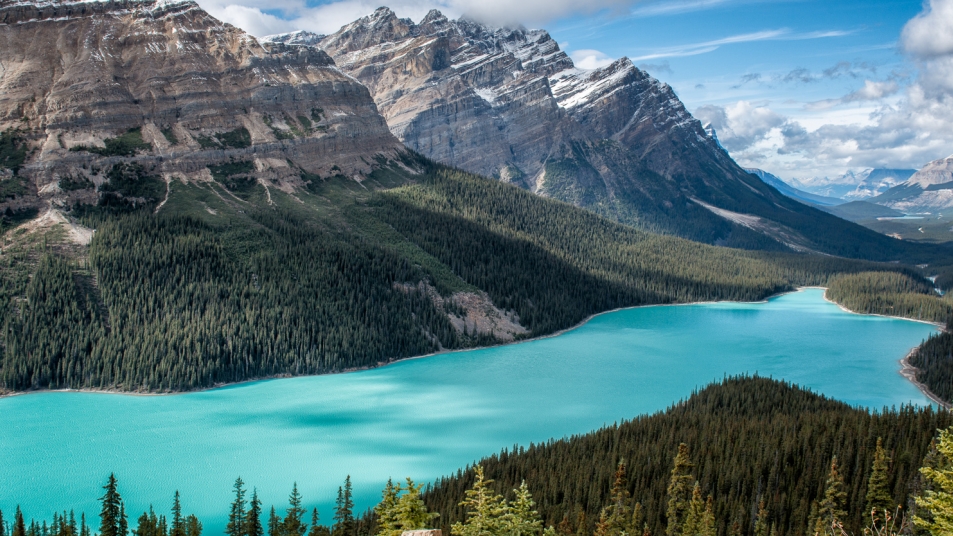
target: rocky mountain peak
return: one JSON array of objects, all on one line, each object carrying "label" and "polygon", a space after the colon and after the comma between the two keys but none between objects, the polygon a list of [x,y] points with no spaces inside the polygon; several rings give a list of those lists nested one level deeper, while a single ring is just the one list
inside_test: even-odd
[{"label": "rocky mountain peak", "polygon": [[[223,163],[239,163],[243,179],[271,181],[266,184],[292,191],[301,186],[302,173],[325,177],[337,173],[357,177],[370,172],[374,154],[392,158],[402,149],[387,127],[365,87],[336,68],[330,56],[320,49],[273,42],[263,44],[240,29],[218,21],[190,0],[78,2],[58,1],[0,3],[0,40],[3,44],[3,65],[0,69],[0,132],[12,128],[33,152],[18,172],[31,181],[40,197],[69,205],[82,196],[91,197],[114,165],[130,165],[166,180],[211,181],[210,169]],[[66,179],[90,187],[64,192],[56,185]]]}]

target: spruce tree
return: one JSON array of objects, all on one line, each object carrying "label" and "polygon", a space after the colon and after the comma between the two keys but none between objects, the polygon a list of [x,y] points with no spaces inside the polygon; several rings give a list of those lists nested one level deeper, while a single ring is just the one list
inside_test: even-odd
[{"label": "spruce tree", "polygon": [[307,526],[302,521],[305,511],[302,505],[302,497],[298,490],[296,482],[293,485],[293,489],[289,497],[289,507],[286,511],[286,515],[282,524],[282,531],[284,536],[303,536],[307,530]]},{"label": "spruce tree", "polygon": [[311,526],[307,536],[330,536],[330,533],[327,528],[319,524],[319,514],[317,508],[314,508],[312,512]]},{"label": "spruce tree", "polygon": [[696,482],[693,488],[692,497],[690,501],[688,510],[685,515],[681,532],[682,536],[697,536],[701,534],[701,528],[704,522],[705,504],[702,498],[700,483]]},{"label": "spruce tree", "polygon": [[497,536],[503,533],[504,526],[503,517],[506,513],[507,508],[503,497],[493,491],[489,486],[493,481],[485,478],[484,471],[481,465],[474,467],[475,481],[471,489],[466,491],[465,499],[458,504],[466,509],[466,521],[454,523],[451,527],[451,534],[455,536]]},{"label": "spruce tree", "polygon": [[339,487],[335,508],[335,513],[334,517],[335,525],[333,532],[335,536],[355,536],[354,531],[353,503],[351,477],[347,475],[343,488]]},{"label": "spruce tree", "polygon": [[172,522],[169,536],[186,536],[186,533],[181,508],[180,495],[177,489],[174,494],[174,497],[172,509]]},{"label": "spruce tree", "polygon": [[268,536],[282,536],[282,525],[281,521],[277,515],[274,506],[272,506],[269,517],[268,526]]},{"label": "spruce tree", "polygon": [[[396,513],[397,523],[402,531],[428,528],[433,520],[438,516],[438,514],[429,512],[426,505],[422,499],[421,495],[423,484],[415,484],[410,477],[406,477],[406,485],[396,504]],[[398,492],[400,492],[400,487],[398,484]]]},{"label": "spruce tree", "polygon": [[839,469],[836,455],[832,459],[829,474],[826,482],[824,495],[818,506],[818,517],[814,529],[815,533],[824,534],[829,533],[835,525],[843,523],[847,515],[845,508],[847,497],[847,493],[844,488],[844,481]]},{"label": "spruce tree", "polygon": [[890,461],[882,444],[882,439],[878,437],[876,445],[872,469],[868,482],[866,497],[866,509],[865,514],[870,516],[870,528],[875,531],[886,528],[887,524],[887,518],[892,516],[897,505],[895,503],[889,489],[888,471]]},{"label": "spruce tree", "polygon": [[244,525],[246,533],[246,536],[264,536],[264,530],[261,521],[261,503],[257,495],[257,490],[253,488],[253,493],[245,519]]},{"label": "spruce tree", "polygon": [[0,510],[0,536],[6,536],[5,529],[5,525],[3,517],[2,510]]},{"label": "spruce tree", "polygon": [[764,499],[760,499],[758,507],[757,516],[754,529],[754,536],[770,536],[769,513],[766,507]]},{"label": "spruce tree", "polygon": [[382,493],[382,500],[374,509],[377,516],[378,536],[400,536],[401,531],[401,527],[398,522],[397,511],[398,496],[400,489],[400,483],[395,487],[391,479],[389,478]]},{"label": "spruce tree", "polygon": [[100,514],[101,522],[99,533],[100,536],[126,536],[126,523],[124,509],[121,498],[117,489],[117,481],[114,474],[111,474],[106,485],[103,487],[105,491],[104,495],[99,499],[102,503],[102,509]]},{"label": "spruce tree", "polygon": [[627,470],[624,460],[620,460],[617,466],[612,487],[610,491],[610,502],[600,513],[600,519],[596,527],[595,536],[618,536],[623,533],[634,534],[634,529],[628,487]]},{"label": "spruce tree", "polygon": [[202,529],[202,525],[198,519],[195,515],[190,515],[185,518],[184,523],[185,532],[186,536],[201,536]]},{"label": "spruce tree", "polygon": [[935,445],[936,451],[934,458],[933,466],[924,466],[920,470],[931,488],[924,490],[915,498],[918,511],[914,518],[914,522],[916,526],[927,531],[933,536],[947,536],[953,533],[953,427],[940,431]]},{"label": "spruce tree", "polygon": [[678,447],[667,491],[668,499],[666,514],[667,525],[666,530],[666,536],[678,536],[682,534],[682,524],[689,509],[694,479],[691,474],[694,464],[690,462],[688,447],[685,443],[681,443]]},{"label": "spruce tree", "polygon": [[26,536],[26,528],[22,512],[18,504],[15,511],[14,523],[12,529],[12,536]]},{"label": "spruce tree", "polygon": [[232,503],[225,532],[226,536],[245,536],[246,532],[244,527],[245,519],[245,504],[243,484],[241,477],[237,477],[233,487],[235,494],[235,499]]},{"label": "spruce tree", "polygon": [[503,518],[505,533],[511,536],[536,536],[542,529],[542,521],[535,507],[535,503],[524,480],[518,489],[514,489],[515,499],[508,505],[506,513]]}]

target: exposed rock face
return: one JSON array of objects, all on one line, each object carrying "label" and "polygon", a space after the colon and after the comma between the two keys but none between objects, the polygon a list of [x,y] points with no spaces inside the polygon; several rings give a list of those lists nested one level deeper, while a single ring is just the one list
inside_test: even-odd
[{"label": "exposed rock face", "polygon": [[[135,161],[151,173],[197,179],[209,176],[207,165],[240,160],[254,163],[253,177],[292,188],[302,171],[326,176],[337,170],[351,176],[369,171],[375,155],[394,156],[401,146],[390,133],[366,88],[337,69],[329,56],[318,49],[261,43],[241,30],[214,19],[191,0],[79,2],[64,0],[37,2],[0,0],[0,130],[17,129],[35,151],[19,171],[31,179],[40,195],[58,195],[56,183],[61,178],[81,176],[95,184],[102,183],[101,170],[119,161]],[[111,148],[110,143],[131,132],[134,149]]]},{"label": "exposed rock face", "polygon": [[875,203],[887,206],[906,213],[916,213],[929,212],[953,208],[953,155],[943,159],[939,159],[929,163],[904,182],[871,199]]},{"label": "exposed rock face", "polygon": [[[696,119],[690,115],[670,87],[637,68],[626,57],[593,72],[578,69],[545,30],[491,28],[465,19],[452,21],[433,10],[418,24],[399,18],[388,8],[382,8],[326,37],[299,32],[264,38],[269,41],[313,45],[329,53],[341,68],[368,86],[392,132],[407,146],[435,160],[523,186],[538,193],[583,206],[616,219],[709,242],[731,244],[752,231],[694,201],[736,212],[765,216],[791,202],[740,168]],[[800,233],[789,229],[775,239],[784,244]],[[795,238],[807,245],[810,239]]]}]

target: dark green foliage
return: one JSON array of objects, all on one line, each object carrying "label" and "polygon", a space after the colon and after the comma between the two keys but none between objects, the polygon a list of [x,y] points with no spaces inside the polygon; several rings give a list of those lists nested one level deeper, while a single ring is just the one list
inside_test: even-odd
[{"label": "dark green foliage", "polygon": [[111,474],[106,485],[103,488],[105,492],[104,496],[100,498],[102,505],[102,509],[100,514],[101,522],[99,532],[99,536],[126,536],[126,518],[122,501],[117,489],[117,482],[115,476]]},{"label": "dark green foliage", "polygon": [[200,145],[203,149],[216,148],[238,148],[236,149],[246,148],[251,146],[251,138],[250,133],[244,126],[234,130],[222,133],[216,133],[211,137],[199,135],[194,138]]},{"label": "dark green foliage", "polygon": [[178,139],[175,135],[173,130],[170,126],[161,130],[163,135],[170,144],[174,146],[178,144]]},{"label": "dark green foliage", "polygon": [[889,486],[889,464],[890,460],[882,444],[882,439],[878,437],[876,445],[871,471],[867,486],[865,515],[870,516],[870,525],[874,530],[886,528],[888,516],[894,518],[898,504],[894,499]]},{"label": "dark green foliage", "polygon": [[244,498],[245,495],[244,484],[240,477],[237,477],[234,487],[235,495],[235,500],[232,504],[225,532],[227,536],[245,536],[245,521],[246,513],[245,508],[246,502]]},{"label": "dark green foliage", "polygon": [[836,277],[831,280],[826,294],[828,298],[855,312],[903,317],[936,322],[944,322],[953,316],[953,302],[939,297],[927,280],[896,272],[864,272]]},{"label": "dark green foliage", "polygon": [[[449,320],[424,296],[395,290],[394,283],[421,280],[425,275],[402,259],[350,237],[335,237],[289,214],[253,212],[254,225],[213,227],[188,218],[136,215],[101,223],[89,250],[98,292],[87,298],[74,284],[67,263],[49,257],[31,284],[23,316],[6,330],[10,346],[4,357],[2,377],[9,388],[122,386],[127,389],[180,390],[279,374],[312,374],[365,366],[460,344]],[[84,305],[101,299],[109,311],[108,327],[95,308]]]},{"label": "dark green foliage", "polygon": [[307,132],[311,132],[313,125],[312,121],[308,118],[302,115],[297,116],[298,121],[304,128]]},{"label": "dark green foliage", "polygon": [[82,176],[78,177],[68,176],[70,177],[61,178],[58,182],[59,187],[64,191],[73,191],[85,189],[94,189],[95,185],[87,178]]},{"label": "dark green foliage", "polygon": [[953,326],[949,322],[944,332],[933,335],[911,354],[908,360],[909,364],[916,368],[916,380],[924,385],[935,395],[948,403],[953,403]]},{"label": "dark green foliage", "polygon": [[20,304],[21,311],[18,316],[8,318],[5,327],[7,346],[3,355],[0,377],[4,386],[18,391],[42,387],[57,388],[83,384],[89,360],[95,343],[105,335],[105,322],[95,304],[98,298],[87,288],[76,283],[82,274],[74,274],[72,266],[64,260],[47,254],[40,262],[37,270],[26,290],[26,301]]},{"label": "dark green foliage", "polygon": [[26,178],[15,175],[8,178],[0,178],[0,201],[21,197],[29,193],[29,183]]},{"label": "dark green foliage", "polygon": [[353,512],[354,505],[352,497],[352,487],[350,475],[347,476],[343,487],[339,487],[335,504],[334,525],[332,531],[332,536],[355,536],[355,520]]},{"label": "dark green foliage", "polygon": [[114,138],[105,138],[104,143],[105,147],[95,147],[83,145],[72,147],[70,151],[82,151],[94,153],[103,156],[135,156],[138,152],[151,150],[151,145],[145,142],[142,137],[140,127],[129,129],[126,133]]},{"label": "dark green foliage", "polygon": [[215,138],[225,147],[230,148],[246,148],[251,146],[251,137],[249,132],[244,126],[237,129],[223,133],[215,134]]},{"label": "dark green foliage", "polygon": [[106,175],[108,182],[104,183],[101,188],[102,192],[118,194],[126,198],[142,198],[148,203],[156,202],[165,195],[166,184],[160,177],[148,174],[142,165],[136,163],[128,164],[121,163],[112,166]]},{"label": "dark green foliage", "polygon": [[[644,509],[646,522],[653,535],[665,533],[666,490],[673,466],[672,457],[681,442],[693,446],[690,455],[701,490],[714,496],[713,508],[719,534],[728,534],[734,525],[740,535],[752,535],[759,503],[764,500],[768,527],[774,525],[779,536],[804,535],[807,530],[813,501],[821,501],[834,453],[844,471],[847,516],[845,527],[857,535],[865,521],[866,487],[878,436],[893,459],[886,486],[898,505],[904,502],[937,429],[948,427],[953,421],[950,413],[907,407],[872,414],[773,380],[756,378],[726,379],[659,414],[642,417],[589,434],[500,453],[480,462],[501,490],[510,489],[525,479],[533,489],[533,495],[546,527],[581,510],[587,514],[589,534],[600,510],[608,503],[619,457],[628,461],[629,493]],[[474,481],[472,469],[439,481],[424,497],[430,510],[440,512],[443,528],[465,517],[457,503]]]},{"label": "dark green foliage", "polygon": [[246,536],[264,536],[264,529],[261,523],[261,516],[262,512],[261,507],[261,503],[257,495],[257,489],[253,490],[252,498],[249,504],[249,508],[246,514],[244,524],[244,531]]},{"label": "dark green foliage", "polygon": [[0,213],[0,234],[11,228],[15,227],[24,222],[33,219],[38,215],[39,211],[36,207],[24,207],[15,210],[8,207]]},{"label": "dark green foliage", "polygon": [[248,176],[254,169],[254,164],[250,161],[234,161],[223,164],[208,166],[213,178],[229,190],[236,193],[246,195],[252,192],[255,188],[257,184],[257,180],[253,176]]},{"label": "dark green foliage", "polygon": [[26,146],[16,130],[8,129],[0,133],[0,169],[11,169],[15,175],[25,161],[27,152]]},{"label": "dark green foliage", "polygon": [[310,113],[312,121],[321,121],[323,112],[324,112],[322,108],[312,108]]}]

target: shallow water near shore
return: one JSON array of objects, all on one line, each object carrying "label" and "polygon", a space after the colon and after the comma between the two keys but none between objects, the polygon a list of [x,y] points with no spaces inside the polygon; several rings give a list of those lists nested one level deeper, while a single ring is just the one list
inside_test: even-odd
[{"label": "shallow water near shore", "polygon": [[132,396],[96,393],[47,392],[0,399],[0,508],[8,520],[18,503],[27,518],[49,519],[54,511],[74,508],[98,528],[99,498],[108,473],[115,472],[131,523],[151,504],[167,515],[175,489],[180,490],[184,512],[197,514],[209,535],[223,532],[234,479],[240,475],[249,488],[256,487],[267,511],[272,504],[282,513],[293,482],[297,482],[307,507],[318,506],[323,522],[331,524],[334,495],[348,473],[352,476],[358,512],[375,504],[387,477],[431,481],[502,448],[587,432],[617,421],[661,410],[725,375],[756,374],[788,380],[853,405],[875,408],[911,403],[926,405],[930,401],[899,373],[899,360],[937,328],[925,323],[847,313],[823,299],[823,290],[808,289],[759,303],[723,303],[635,308],[597,316],[581,327],[557,336],[518,344],[403,361],[381,368],[353,373],[263,381],[174,396]]}]

